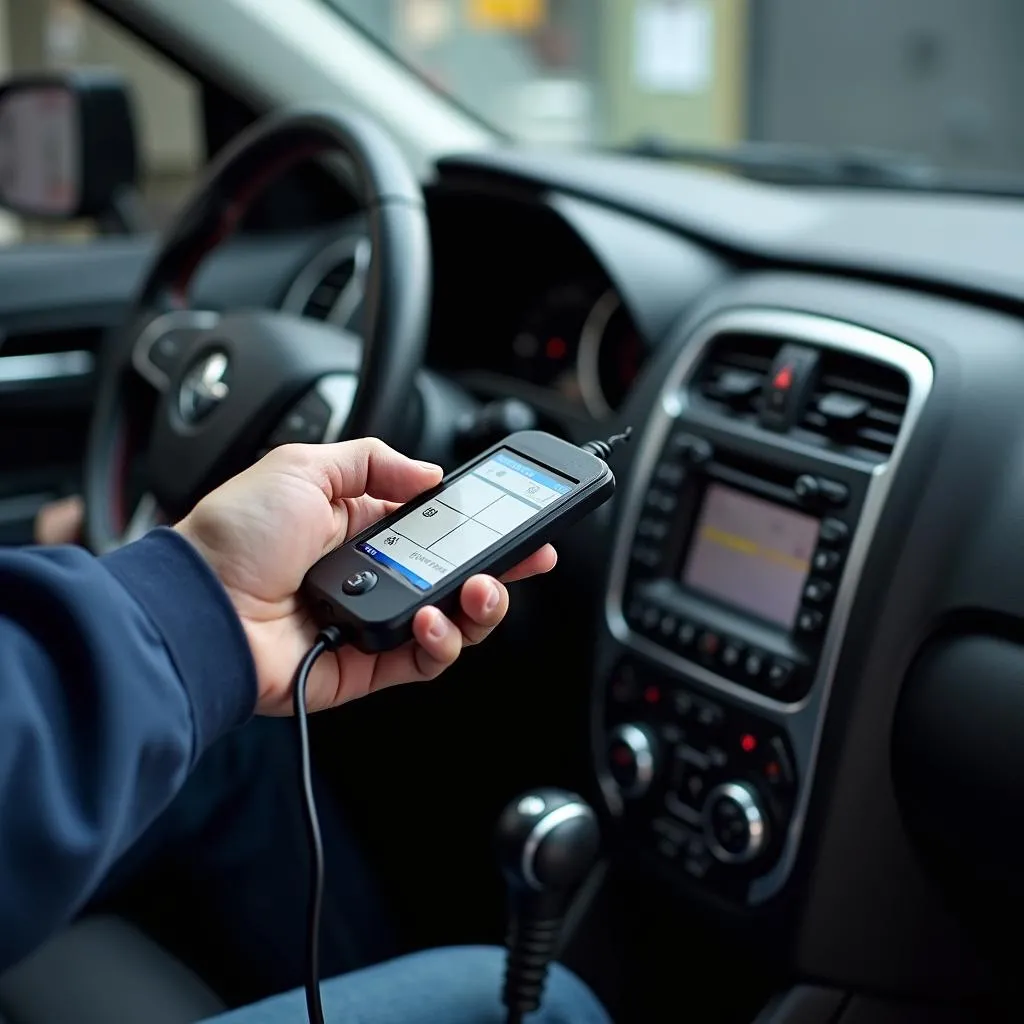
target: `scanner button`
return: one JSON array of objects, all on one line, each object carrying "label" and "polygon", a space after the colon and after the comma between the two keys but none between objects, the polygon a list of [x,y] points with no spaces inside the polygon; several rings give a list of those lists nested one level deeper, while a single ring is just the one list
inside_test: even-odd
[{"label": "scanner button", "polygon": [[342,589],[345,594],[353,596],[364,594],[374,588],[378,581],[378,575],[373,570],[362,570],[352,574],[343,581]]}]

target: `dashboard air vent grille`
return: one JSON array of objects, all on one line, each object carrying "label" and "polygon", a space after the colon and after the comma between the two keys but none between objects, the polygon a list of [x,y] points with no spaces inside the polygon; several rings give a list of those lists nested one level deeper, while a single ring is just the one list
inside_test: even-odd
[{"label": "dashboard air vent grille", "polygon": [[909,384],[903,373],[892,367],[834,350],[822,350],[816,382],[800,422],[801,428],[825,439],[831,446],[888,456],[893,450],[906,409],[909,393]]},{"label": "dashboard air vent grille", "polygon": [[716,338],[696,377],[694,388],[705,399],[736,416],[747,418],[756,418],[760,405],[762,387],[781,344],[778,338],[745,333],[725,333]]}]

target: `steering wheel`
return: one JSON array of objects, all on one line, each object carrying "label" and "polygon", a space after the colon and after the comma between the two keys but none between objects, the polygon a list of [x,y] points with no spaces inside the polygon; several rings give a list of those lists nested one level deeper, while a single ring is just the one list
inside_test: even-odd
[{"label": "steering wheel", "polygon": [[[163,519],[179,518],[209,489],[254,461],[264,449],[289,441],[332,441],[347,436],[377,436],[393,441],[410,406],[414,377],[423,360],[431,300],[431,253],[422,190],[397,145],[370,120],[333,111],[306,111],[273,116],[254,124],[217,157],[161,241],[124,327],[114,335],[101,363],[98,394],[90,428],[85,467],[85,540],[94,552],[103,552],[137,536]],[[371,253],[366,275],[362,339],[335,326],[269,310],[216,312],[190,307],[189,290],[200,262],[233,231],[252,200],[289,167],[313,156],[341,157],[349,165],[366,218]],[[140,462],[142,480],[129,479],[131,469]],[[133,515],[128,511],[131,494],[141,494]]]}]

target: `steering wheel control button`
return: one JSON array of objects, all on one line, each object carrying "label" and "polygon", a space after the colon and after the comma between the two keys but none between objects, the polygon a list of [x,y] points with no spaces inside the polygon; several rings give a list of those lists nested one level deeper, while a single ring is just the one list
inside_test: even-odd
[{"label": "steering wheel control button", "polygon": [[373,589],[378,581],[378,574],[369,569],[354,572],[342,582],[342,590],[346,595],[353,596],[363,595]]},{"label": "steering wheel control button", "polygon": [[738,865],[748,863],[760,855],[767,845],[767,820],[756,790],[746,782],[729,782],[715,788],[708,796],[704,809],[704,831],[711,852],[721,863]]},{"label": "steering wheel control button", "polygon": [[849,527],[841,520],[831,517],[821,520],[819,538],[822,543],[836,546],[844,544],[849,536]]},{"label": "steering wheel control button", "polygon": [[314,390],[309,393],[288,412],[270,439],[270,443],[272,447],[289,443],[319,443],[324,440],[331,417],[332,410],[326,400]]},{"label": "steering wheel control button", "polygon": [[841,563],[841,557],[838,552],[829,550],[817,550],[812,560],[812,568],[816,573],[825,574],[833,574]]},{"label": "steering wheel control button", "polygon": [[654,779],[656,767],[656,742],[648,729],[641,724],[625,723],[614,728],[609,738],[607,753],[609,773],[623,796],[628,799],[637,799],[646,793]]}]

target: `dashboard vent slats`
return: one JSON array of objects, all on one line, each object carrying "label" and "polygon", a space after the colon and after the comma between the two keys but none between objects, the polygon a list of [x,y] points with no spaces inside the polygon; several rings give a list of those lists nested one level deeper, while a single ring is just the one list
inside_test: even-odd
[{"label": "dashboard vent slats", "polygon": [[759,410],[761,390],[780,345],[777,339],[747,334],[730,333],[721,335],[715,340],[697,375],[694,386],[701,396],[732,416],[755,419]]},{"label": "dashboard vent slats", "polygon": [[800,421],[800,427],[822,438],[833,447],[854,449],[885,457],[892,453],[905,414],[909,393],[907,378],[894,368],[842,352],[822,350],[816,383]]}]

